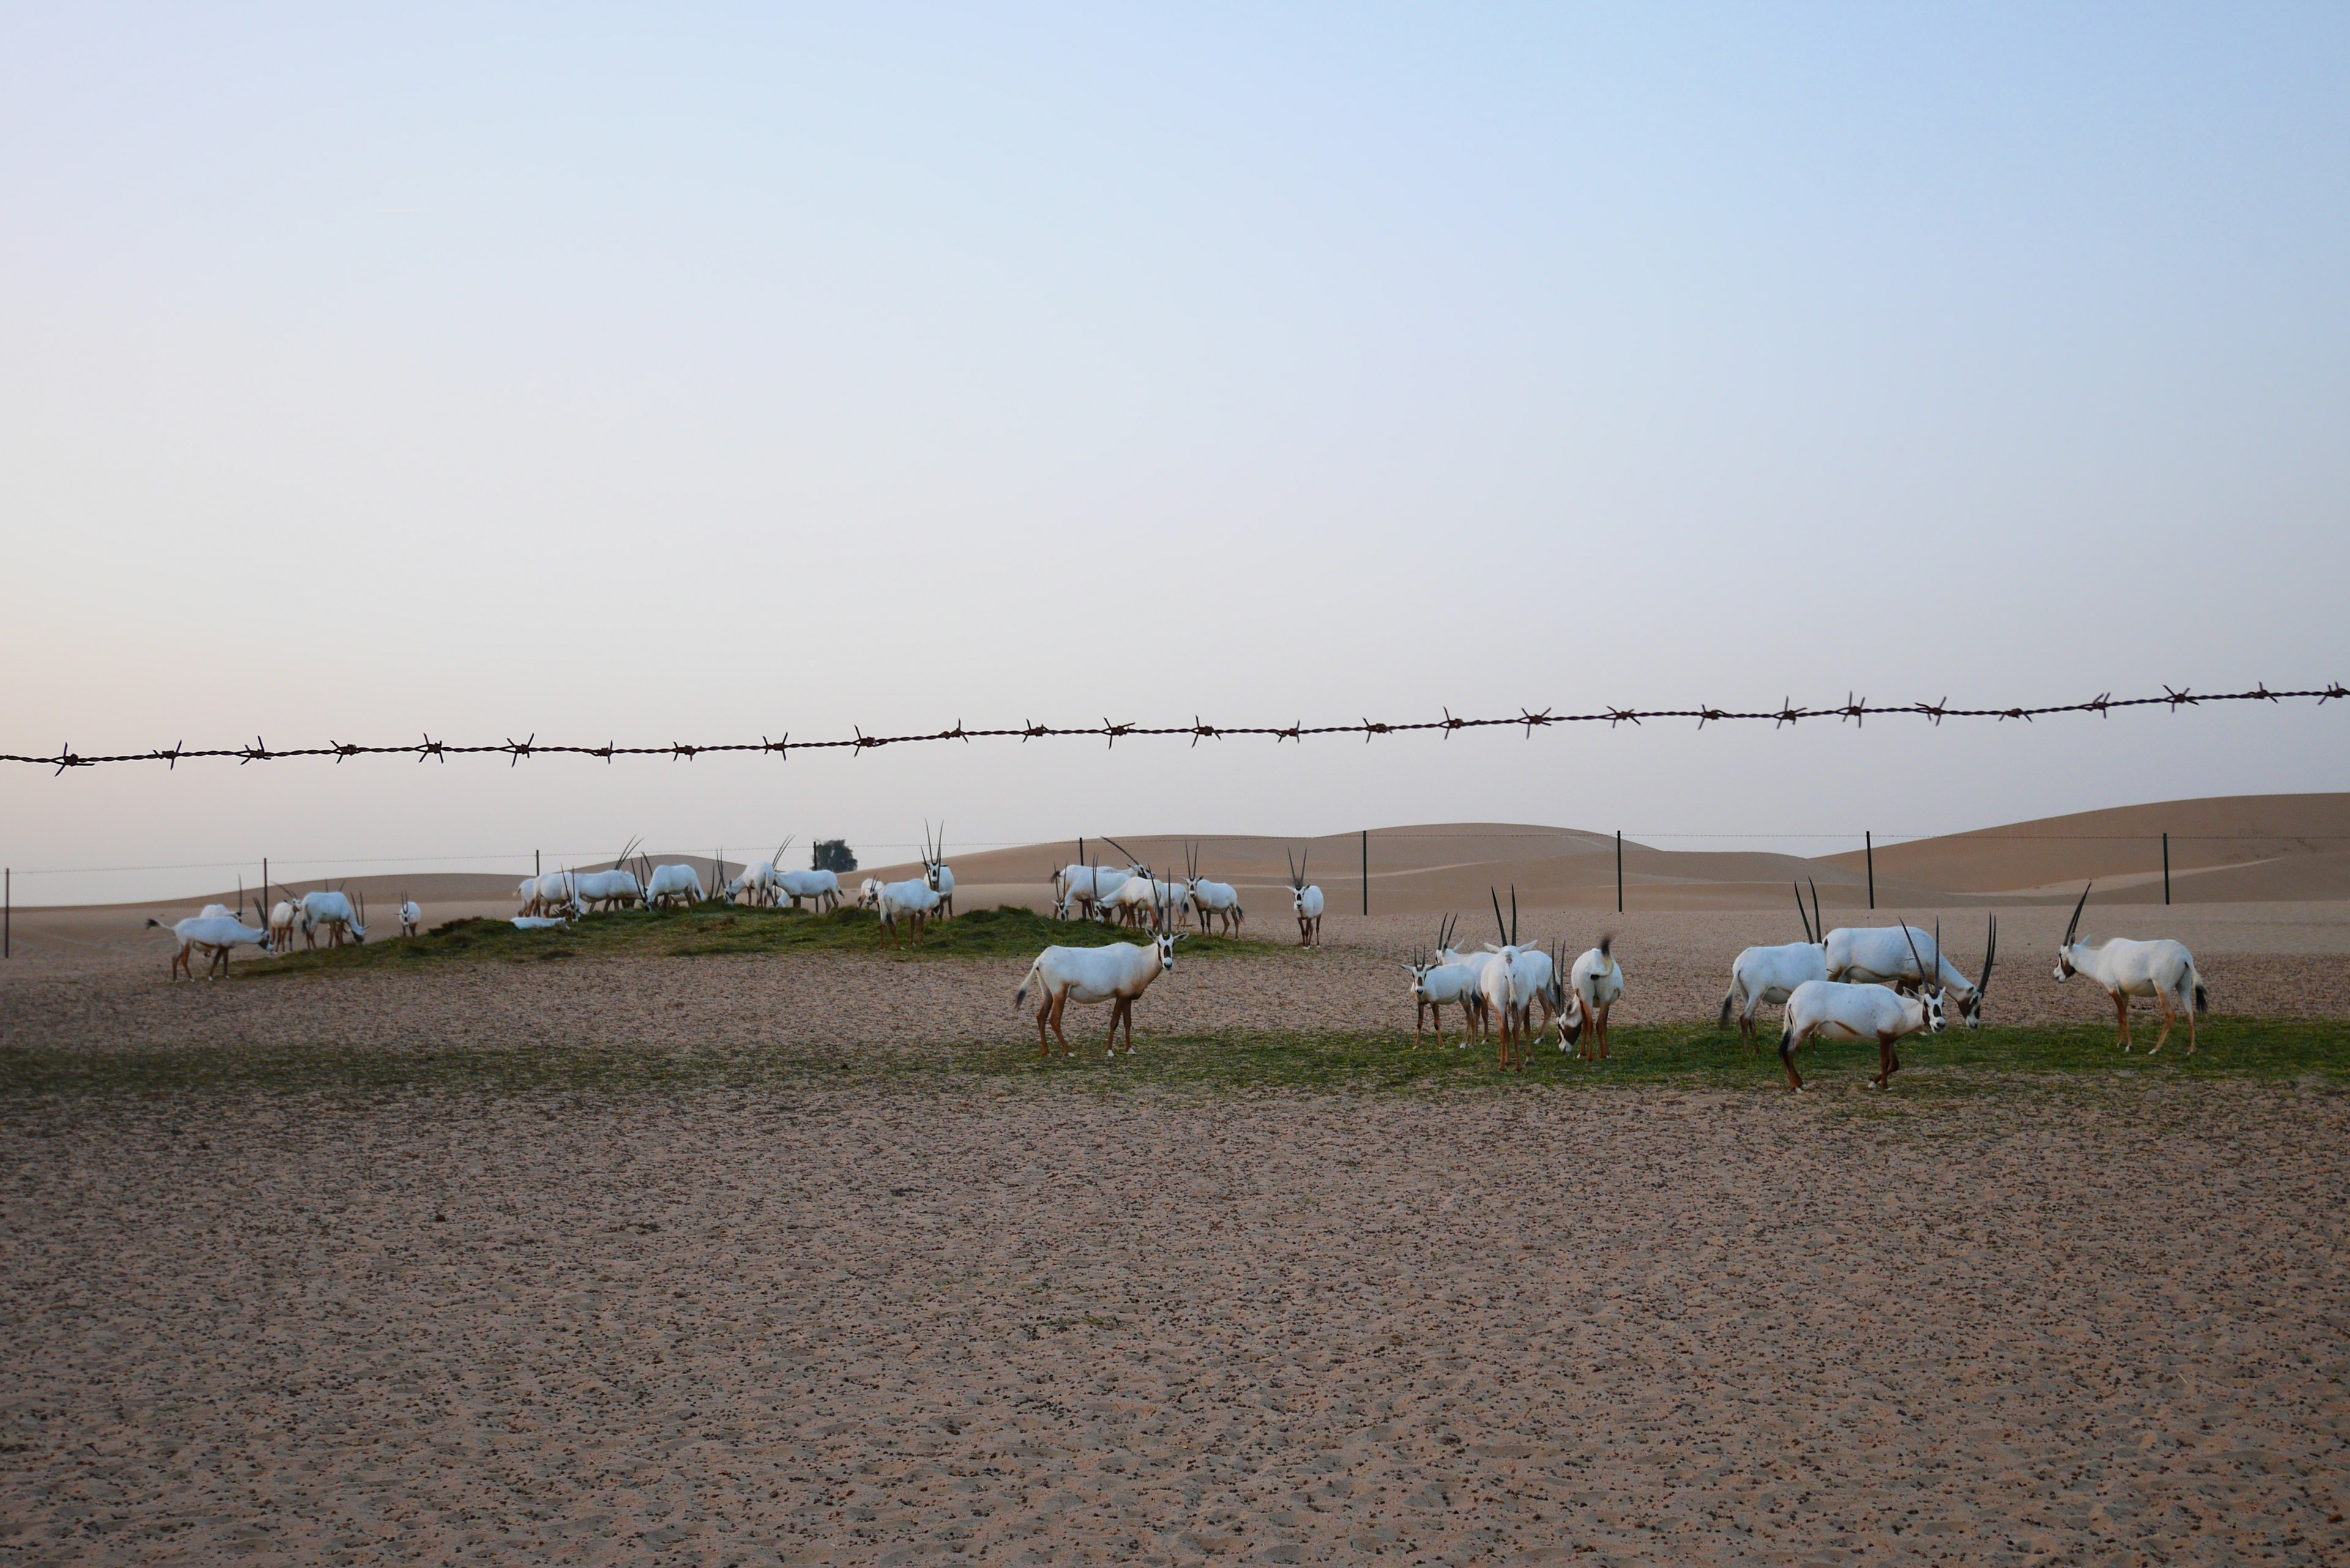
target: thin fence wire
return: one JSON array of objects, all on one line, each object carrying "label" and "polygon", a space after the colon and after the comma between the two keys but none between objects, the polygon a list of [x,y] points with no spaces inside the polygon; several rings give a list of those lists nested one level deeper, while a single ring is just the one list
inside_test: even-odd
[{"label": "thin fence wire", "polygon": [[1768,722],[1774,728],[1823,718],[1863,725],[1868,717],[1921,716],[1939,726],[1946,718],[2033,722],[2040,718],[2163,706],[2170,711],[2217,704],[2350,699],[2350,690],[2336,681],[2324,687],[2272,691],[2263,683],[2248,691],[2200,694],[2163,684],[2163,696],[2116,699],[2107,691],[2087,701],[2064,704],[1978,708],[1952,707],[1949,701],[1874,704],[1848,693],[1846,703],[1800,708],[1784,699],[1779,710],[1732,711],[1708,706],[1659,709],[1602,708],[1596,711],[1567,713],[1523,709],[1509,717],[1461,718],[1449,712],[1438,720],[1276,726],[1213,726],[1196,718],[1190,725],[1148,725],[1103,720],[1099,725],[967,728],[959,719],[952,728],[920,733],[869,735],[856,724],[852,737],[794,741],[790,735],[752,742],[579,745],[536,742],[535,732],[524,741],[468,744],[433,740],[427,732],[416,744],[373,745],[331,741],[322,746],[272,748],[259,736],[249,745],[192,749],[184,745],[107,754],[78,754],[66,742],[54,755],[0,753],[0,762],[51,767],[57,771],[112,763],[162,763],[175,769],[178,760],[234,759],[242,763],[317,757],[404,756],[444,762],[452,755],[506,755],[513,766],[528,756],[562,754],[595,758],[658,757],[686,761],[703,754],[758,753],[785,757],[794,751],[847,750],[854,754],[888,746],[995,739],[1104,739],[1110,747],[1122,738],[1189,737],[1191,742],[1254,736],[1302,742],[1305,737],[1361,734],[1367,743],[1376,736],[1522,726],[1527,734],[1549,726],[1690,719],[1698,723]]}]

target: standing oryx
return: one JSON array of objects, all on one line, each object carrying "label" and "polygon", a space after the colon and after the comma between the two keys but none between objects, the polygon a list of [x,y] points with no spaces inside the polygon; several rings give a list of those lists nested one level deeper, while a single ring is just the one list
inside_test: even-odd
[{"label": "standing oryx", "polygon": [[1200,876],[1196,846],[1186,846],[1187,882],[1191,906],[1202,933],[1206,933],[1211,919],[1222,920],[1224,936],[1236,935],[1244,917],[1236,888],[1229,884],[1205,879]]},{"label": "standing oryx", "polygon": [[2183,1014],[2189,1024],[2189,1056],[2197,1053],[2196,1016],[2208,1011],[2207,990],[2190,951],[2172,939],[2144,941],[2113,938],[2098,943],[2076,940],[2077,929],[2092,884],[2085,886],[2058,950],[2054,977],[2060,983],[2077,973],[2088,975],[2105,990],[2115,1005],[2119,1033],[2118,1045],[2126,1053],[2132,1045],[2127,1007],[2131,997],[2152,997],[2161,1012],[2162,1028],[2150,1055],[2161,1050],[2178,1017]]},{"label": "standing oryx", "polygon": [[628,863],[638,849],[639,840],[632,837],[615,858],[611,869],[600,872],[575,872],[566,868],[549,886],[550,878],[540,877],[544,895],[543,907],[561,907],[576,900],[584,907],[591,905],[600,909],[627,908],[644,899],[641,857],[634,869]]},{"label": "standing oryx", "polygon": [[[941,918],[952,919],[955,913],[953,902],[955,883],[952,868],[943,861],[943,819],[939,827],[936,839],[931,843],[926,865],[931,874],[931,883],[940,894]],[[927,822],[925,826],[926,840],[929,836]]]},{"label": "standing oryx", "polygon": [[1807,939],[1802,943],[1749,947],[1739,954],[1731,971],[1730,988],[1722,1002],[1717,1028],[1727,1026],[1734,1006],[1737,1010],[1742,1044],[1751,1054],[1757,1039],[1753,1018],[1761,1005],[1784,1003],[1797,987],[1810,981],[1827,979],[1825,945],[1817,939],[1814,919],[1817,910],[1815,884],[1814,911],[1805,912],[1801,888],[1795,889],[1795,900]]},{"label": "standing oryx", "polygon": [[1133,1050],[1133,1004],[1157,978],[1174,968],[1174,947],[1183,935],[1174,929],[1171,906],[1162,903],[1158,911],[1150,943],[1118,943],[1094,948],[1048,947],[1035,960],[1014,995],[1015,1009],[1023,1009],[1033,986],[1042,999],[1036,1017],[1042,1057],[1052,1054],[1046,1024],[1059,1040],[1063,1056],[1073,1054],[1062,1026],[1066,1003],[1113,1002],[1106,1051],[1114,1055],[1118,1025],[1124,1020],[1128,1054]]},{"label": "standing oryx", "polygon": [[926,824],[924,874],[920,878],[878,885],[876,906],[880,924],[888,929],[896,946],[904,944],[898,924],[902,919],[911,924],[915,940],[919,942],[928,919],[938,910],[941,900],[938,886],[939,863],[931,854]]},{"label": "standing oryx", "polygon": [[[1555,994],[1555,965],[1538,947],[1520,946],[1516,928],[1517,902],[1513,887],[1511,919],[1503,923],[1496,892],[1490,888],[1502,944],[1486,946],[1490,960],[1478,973],[1478,987],[1489,1033],[1498,1021],[1501,1071],[1523,1071],[1531,1047],[1531,1010],[1537,1000],[1547,1000]],[[1537,957],[1543,961],[1540,966],[1529,961]]]},{"label": "standing oryx", "polygon": [[1407,964],[1413,976],[1411,993],[1415,1002],[1415,1049],[1424,1033],[1428,1015],[1433,1011],[1438,1047],[1442,1046],[1441,1007],[1451,1002],[1461,1009],[1464,1037],[1479,978],[1478,967],[1447,959],[1457,918],[1449,916],[1440,923],[1434,955]]},{"label": "standing oryx", "polygon": [[[1905,923],[1896,928],[1838,928],[1823,940],[1828,980],[1848,983],[1876,983],[1904,991],[1927,985],[1929,974],[1934,988],[1958,1002],[1963,1025],[1970,1029],[1980,1027],[1990,971],[1996,949],[1996,916],[1987,916],[1986,956],[1981,980],[1970,981],[1952,964],[1939,946],[1939,922],[1934,936]],[[1928,950],[1935,954],[1929,961],[1921,955]],[[1930,939],[1931,950],[1921,945]]]},{"label": "standing oryx", "polygon": [[399,917],[403,937],[413,938],[420,934],[421,920],[421,907],[410,899],[404,890],[400,894]]},{"label": "standing oryx", "polygon": [[[1305,860],[1293,857],[1290,862],[1294,912],[1299,926],[1302,946],[1320,946],[1320,930],[1326,902],[1322,889],[1305,881]],[[1305,852],[1305,858],[1310,859],[1310,846]]]},{"label": "standing oryx", "polygon": [[1603,934],[1598,946],[1579,955],[1573,967],[1571,982],[1579,1002],[1583,1018],[1588,1021],[1592,1037],[1578,1049],[1578,1056],[1593,1060],[1607,1060],[1611,1054],[1608,1023],[1609,1012],[1624,992],[1622,968],[1612,957],[1612,933]]},{"label": "standing oryx", "polygon": [[1074,862],[1056,875],[1055,918],[1065,920],[1074,918],[1089,919],[1107,914],[1108,902],[1132,876],[1130,872]]},{"label": "standing oryx", "polygon": [[[1940,988],[1922,987],[1915,996],[1904,995],[1883,985],[1821,980],[1800,984],[1788,1001],[1779,1051],[1791,1089],[1800,1091],[1804,1085],[1794,1062],[1794,1051],[1814,1039],[1853,1041],[1874,1040],[1880,1048],[1880,1072],[1871,1083],[1877,1088],[1888,1088],[1890,1077],[1900,1066],[1895,1048],[1897,1040],[1920,1032],[1941,1033],[1947,1026]],[[1924,973],[1924,960],[1918,958],[1918,972]]]},{"label": "standing oryx", "polygon": [[297,921],[303,919],[295,902],[289,898],[279,901],[272,907],[268,919],[271,952],[290,953]]}]

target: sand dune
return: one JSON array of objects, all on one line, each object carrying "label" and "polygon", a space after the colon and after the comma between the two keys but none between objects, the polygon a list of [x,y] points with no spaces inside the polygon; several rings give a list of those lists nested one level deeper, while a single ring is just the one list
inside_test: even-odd
[{"label": "sand dune", "polygon": [[[2169,831],[2172,898],[2185,904],[2350,901],[2350,794],[2220,797],[2112,808],[1883,846],[1875,855],[1879,910],[2068,902],[2093,877],[2099,905],[2162,902],[2161,834]],[[1097,864],[1123,865],[1120,845],[1163,874],[1180,873],[1189,842],[1206,875],[1236,884],[1257,928],[1270,929],[1287,917],[1288,855],[1297,853],[1337,914],[1376,916],[1484,908],[1490,888],[1516,890],[1523,909],[1614,912],[1618,845],[1613,835],[1530,824],[1423,824],[1312,838],[1139,834],[951,854],[963,909],[1009,903],[1045,908],[1054,869],[1087,856]],[[1792,881],[1815,885],[1824,909],[1845,916],[1867,907],[1866,863],[1858,853],[1812,857],[1760,851],[1674,851],[1626,839],[1620,849],[1627,911],[1785,909]],[[515,874],[433,873],[354,877],[337,884],[367,896],[375,918],[389,924],[403,889],[425,906],[428,921],[513,912]],[[90,948],[136,938],[146,918],[179,919],[210,898],[234,903],[235,889],[154,903],[16,910],[16,940],[34,947]],[[919,867],[902,863],[861,868],[848,878],[912,877]],[[711,857],[659,853],[656,861],[691,864],[709,881]]]}]

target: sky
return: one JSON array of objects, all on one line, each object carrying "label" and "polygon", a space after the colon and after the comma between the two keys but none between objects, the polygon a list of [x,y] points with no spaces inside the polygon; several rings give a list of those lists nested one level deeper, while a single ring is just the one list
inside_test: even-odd
[{"label": "sky", "polygon": [[[2323,6],[275,6],[89,5],[0,10],[0,752],[410,739],[719,742],[1036,722],[1278,723],[1633,706],[1933,700],[1993,705],[2350,679],[2341,628],[2350,526],[2350,9]],[[526,869],[530,857],[844,836],[878,862],[942,817],[965,846],[1118,832],[1311,834],[1407,823],[1508,819],[1662,836],[1927,833],[2164,797],[2345,787],[2350,703],[1981,726],[1627,727],[1357,742],[1045,742],[687,762],[359,761],[0,771],[0,851],[24,903],[151,896],[224,885],[228,867]]]}]

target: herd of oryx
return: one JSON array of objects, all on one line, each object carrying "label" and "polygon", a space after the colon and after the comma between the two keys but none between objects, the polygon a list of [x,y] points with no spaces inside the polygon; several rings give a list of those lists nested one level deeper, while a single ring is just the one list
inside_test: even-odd
[{"label": "herd of oryx", "polygon": [[[1946,956],[1939,930],[1907,925],[1826,929],[1814,886],[1810,908],[1794,893],[1804,941],[1743,949],[1733,962],[1717,1023],[1726,1029],[1734,1014],[1750,1052],[1761,1006],[1784,1007],[1778,1053],[1791,1089],[1803,1087],[1794,1054],[1811,1041],[1875,1042],[1881,1058],[1872,1086],[1886,1088],[1899,1067],[1897,1043],[1916,1034],[1943,1033],[1953,1011],[1966,1028],[1980,1027],[1999,946],[1997,917],[1988,918],[1982,967],[1971,979]],[[1596,1062],[1610,1057],[1608,1019],[1626,985],[1610,935],[1567,963],[1563,944],[1521,940],[1514,888],[1507,916],[1492,894],[1497,940],[1471,951],[1456,948],[1457,917],[1440,922],[1434,949],[1409,962],[1417,1044],[1432,1018],[1440,1048],[1446,1005],[1460,1009],[1461,1044],[1494,1042],[1503,1071],[1520,1071],[1554,1026],[1560,1049]],[[1245,918],[1236,888],[1201,876],[1196,849],[1187,845],[1184,878],[1165,881],[1112,838],[1129,864],[1122,868],[1073,863],[1053,874],[1055,918],[1122,924],[1147,935],[1144,942],[1045,949],[1014,991],[1015,1008],[1035,1000],[1040,1054],[1072,1052],[1062,1024],[1067,1003],[1112,1004],[1107,1046],[1114,1052],[1121,1025],[1133,1050],[1133,1004],[1173,964],[1185,923],[1236,936]],[[563,870],[523,880],[514,925],[528,929],[563,926],[593,911],[745,899],[755,906],[837,909],[844,893],[833,871],[778,869],[790,840],[710,893],[691,865],[652,865],[631,840],[606,872]],[[2196,1016],[2208,1009],[2207,989],[2190,951],[2178,940],[2079,940],[2079,927],[2091,888],[2085,888],[2058,947],[2055,980],[2088,975],[2114,1002],[2121,1049],[2131,1049],[2130,1000],[2152,1000],[2161,1014],[2158,1053],[2180,1017],[2188,1022],[2189,1055],[2198,1050]],[[241,912],[215,903],[169,927],[178,940],[172,972],[192,978],[192,956],[202,951],[218,976],[238,945],[290,952],[297,934],[308,947],[368,940],[365,896],[328,888],[270,905],[265,930],[244,926]],[[954,875],[926,824],[920,877],[892,883],[865,878],[857,898],[898,944],[953,912]],[[1293,856],[1289,888],[1301,946],[1319,946],[1326,898]],[[402,892],[398,917],[405,937],[421,929],[421,908]]]}]

